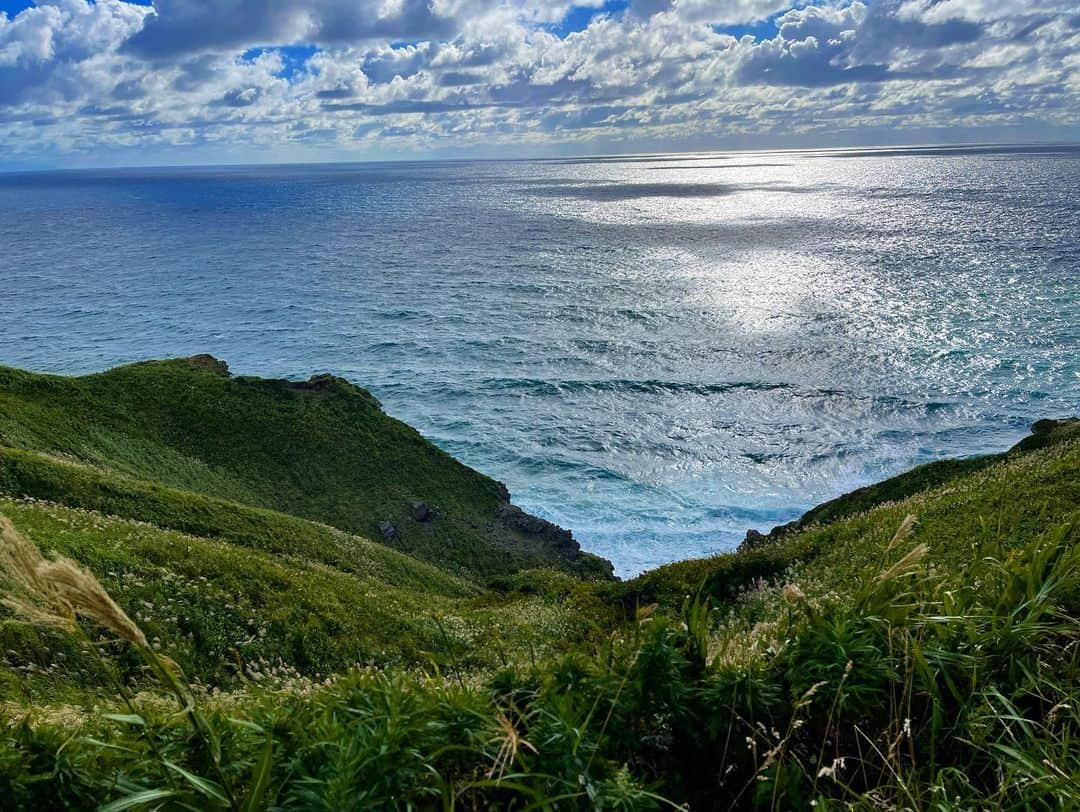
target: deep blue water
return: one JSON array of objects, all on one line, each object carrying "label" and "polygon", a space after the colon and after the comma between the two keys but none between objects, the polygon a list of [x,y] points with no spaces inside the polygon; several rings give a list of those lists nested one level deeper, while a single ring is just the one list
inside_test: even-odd
[{"label": "deep blue water", "polygon": [[466,462],[508,483],[520,505],[572,528],[586,547],[613,560],[620,574],[732,547],[749,527],[768,528],[831,496],[930,459],[1004,449],[1036,418],[1080,413],[1080,148],[720,154],[619,159],[109,171],[0,175],[0,364],[76,374],[138,359],[212,352],[241,373],[296,377],[332,370],[373,390],[387,409]]}]

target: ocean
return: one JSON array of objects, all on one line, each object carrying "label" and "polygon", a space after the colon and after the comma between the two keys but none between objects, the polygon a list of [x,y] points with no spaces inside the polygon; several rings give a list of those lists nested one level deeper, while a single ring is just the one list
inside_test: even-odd
[{"label": "ocean", "polygon": [[730,550],[750,528],[766,530],[833,496],[933,459],[1002,450],[1024,435],[1033,420],[1080,413],[1080,146],[1045,146],[720,153],[494,162],[447,162],[68,171],[0,175],[0,364],[59,373],[84,373],[139,359],[213,353],[238,373],[297,378],[329,370],[371,389],[386,409],[471,466],[507,483],[518,505],[572,529],[585,548],[611,559],[622,576],[678,559]]}]

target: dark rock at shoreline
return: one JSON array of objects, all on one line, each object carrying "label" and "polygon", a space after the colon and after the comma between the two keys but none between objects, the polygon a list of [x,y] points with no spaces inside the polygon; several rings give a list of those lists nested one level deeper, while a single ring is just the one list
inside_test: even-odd
[{"label": "dark rock at shoreline", "polygon": [[756,549],[769,541],[770,537],[755,529],[748,529],[744,540],[740,543],[737,549],[738,553]]},{"label": "dark rock at shoreline", "polygon": [[492,530],[503,538],[503,542],[510,550],[524,543],[529,544],[538,542],[558,558],[577,562],[588,570],[589,576],[606,580],[615,578],[612,562],[582,551],[579,543],[573,536],[572,532],[549,521],[528,513],[510,502],[511,495],[507,486],[501,482],[495,482],[498,490],[499,506]]},{"label": "dark rock at shoreline", "polygon": [[552,550],[566,554],[575,555],[580,552],[580,546],[570,531],[544,519],[527,513],[517,506],[507,503],[499,509],[498,520],[502,527],[534,537],[542,541]]}]

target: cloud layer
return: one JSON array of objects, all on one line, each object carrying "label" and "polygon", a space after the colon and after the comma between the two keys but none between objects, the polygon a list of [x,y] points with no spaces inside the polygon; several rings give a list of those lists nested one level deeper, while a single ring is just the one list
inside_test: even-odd
[{"label": "cloud layer", "polygon": [[856,143],[889,133],[1074,137],[1080,132],[1080,15],[1070,0],[844,0],[792,7],[786,0],[585,0],[581,3],[514,0],[157,0],[153,7],[116,0],[49,0],[0,16],[0,160],[8,163],[138,161],[143,155],[190,160],[219,154],[235,157],[375,156],[524,151],[768,143]]}]

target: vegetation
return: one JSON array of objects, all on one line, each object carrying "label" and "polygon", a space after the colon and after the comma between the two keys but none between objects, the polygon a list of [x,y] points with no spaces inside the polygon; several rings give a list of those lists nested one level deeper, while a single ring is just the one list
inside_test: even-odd
[{"label": "vegetation", "polygon": [[[484,523],[498,521],[498,486],[437,453],[341,381],[309,388],[228,377],[205,361],[141,365],[77,380],[0,372],[0,573],[7,610],[0,620],[5,666],[0,669],[0,793],[15,808],[197,809],[538,808],[627,809],[1064,809],[1079,807],[1080,648],[1080,420],[1037,424],[1035,434],[1005,455],[936,463],[824,505],[750,549],[662,568],[624,583],[605,580],[593,562],[554,552],[526,532],[509,541]],[[400,538],[392,548],[365,538],[375,517],[418,498],[440,507],[441,531],[489,562],[483,565]],[[380,503],[364,508],[358,483]],[[405,464],[411,447],[426,461]],[[410,469],[430,478],[413,487]]]},{"label": "vegetation", "polygon": [[[553,566],[584,574],[603,574],[605,563],[580,552],[575,543],[554,545],[501,519],[509,496],[498,483],[454,460],[406,425],[386,415],[371,394],[341,379],[323,374],[301,383],[231,376],[224,363],[205,355],[192,358],[134,364],[79,378],[41,375],[0,367],[0,481],[10,493],[46,494],[68,505],[158,522],[171,528],[201,534],[224,521],[221,500],[284,513],[376,540],[466,578],[479,579],[532,566]],[[239,542],[260,544],[272,519],[248,511],[232,523]],[[422,519],[416,519],[412,506],[423,504],[430,513]],[[297,523],[291,522],[284,535],[292,535]]]}]

